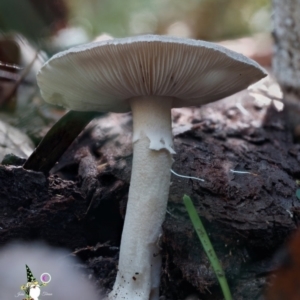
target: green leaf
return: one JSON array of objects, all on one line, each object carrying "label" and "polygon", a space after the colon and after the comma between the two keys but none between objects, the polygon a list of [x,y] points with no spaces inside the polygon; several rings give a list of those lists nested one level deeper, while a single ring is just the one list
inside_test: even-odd
[{"label": "green leaf", "polygon": [[232,296],[226,279],[225,274],[220,264],[216,254],[208,236],[200,218],[198,215],[196,210],[189,196],[185,195],[183,197],[183,201],[193,225],[208,258],[216,275],[222,290],[225,300],[232,300]]}]

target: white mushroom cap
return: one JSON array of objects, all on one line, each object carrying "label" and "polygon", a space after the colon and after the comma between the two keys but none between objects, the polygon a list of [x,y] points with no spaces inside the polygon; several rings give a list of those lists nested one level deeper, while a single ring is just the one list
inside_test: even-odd
[{"label": "white mushroom cap", "polygon": [[122,112],[130,111],[130,107],[128,99],[143,96],[159,96],[174,97],[172,107],[178,107],[195,106],[218,100],[244,89],[253,83],[266,76],[266,72],[257,63],[242,55],[215,44],[207,42],[173,37],[149,35],[135,37],[115,39],[81,45],[55,55],[42,67],[37,76],[38,82],[43,98],[48,102],[66,107],[73,110],[83,111]]}]

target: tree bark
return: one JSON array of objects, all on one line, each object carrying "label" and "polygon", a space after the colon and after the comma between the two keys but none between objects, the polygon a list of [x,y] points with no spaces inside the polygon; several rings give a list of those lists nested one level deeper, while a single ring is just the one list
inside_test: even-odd
[{"label": "tree bark", "polygon": [[300,11],[300,0],[273,0],[273,4],[274,12],[273,17],[274,31],[273,33],[275,41],[273,65],[275,74],[285,93],[292,98],[294,97],[299,98],[300,90],[300,80],[299,82],[300,74],[300,21],[299,17]]},{"label": "tree bark", "polygon": [[300,11],[300,0],[273,0],[273,25],[274,29],[273,33],[275,44],[274,48],[273,69],[276,77],[283,91],[288,115],[288,119],[297,139],[300,137],[300,83],[299,79],[300,77],[300,21],[299,17]]}]

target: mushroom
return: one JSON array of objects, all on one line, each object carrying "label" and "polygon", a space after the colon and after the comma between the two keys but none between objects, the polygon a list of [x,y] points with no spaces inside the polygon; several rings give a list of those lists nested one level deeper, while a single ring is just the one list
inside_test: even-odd
[{"label": "mushroom", "polygon": [[122,235],[117,278],[112,291],[109,295],[110,299],[155,300],[159,299],[159,290],[161,259],[159,241],[165,216],[169,192],[172,157],[175,153],[172,139],[171,122],[171,109],[177,107],[196,106],[215,101],[235,93],[266,76],[266,72],[255,62],[239,54],[212,43],[188,39],[151,35],[115,39],[92,43],[75,47],[55,55],[42,67],[37,76],[38,82],[43,98],[48,102],[79,111],[124,112],[132,110],[133,120],[133,160],[130,186],[124,226]]}]

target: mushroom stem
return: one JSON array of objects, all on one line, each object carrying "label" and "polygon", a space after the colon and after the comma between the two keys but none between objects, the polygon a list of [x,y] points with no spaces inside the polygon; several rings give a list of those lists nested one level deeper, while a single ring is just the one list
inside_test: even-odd
[{"label": "mushroom stem", "polygon": [[171,112],[172,98],[166,97],[152,97],[131,98],[130,103],[133,115],[133,125],[134,129],[133,138],[133,165],[125,220],[122,237],[117,278],[113,290],[110,295],[111,299],[149,300],[159,300],[159,290],[161,259],[159,244],[159,237],[162,231],[161,227],[165,217],[169,191],[172,160],[171,154],[175,153],[173,147],[171,125]]}]

